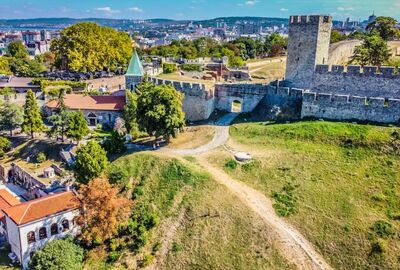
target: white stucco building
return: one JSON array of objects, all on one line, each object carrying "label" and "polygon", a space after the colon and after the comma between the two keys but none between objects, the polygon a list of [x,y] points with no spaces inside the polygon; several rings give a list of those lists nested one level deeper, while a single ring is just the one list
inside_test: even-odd
[{"label": "white stucco building", "polygon": [[11,250],[19,260],[23,268],[26,268],[33,253],[45,245],[50,240],[62,238],[68,235],[75,235],[79,232],[79,228],[76,222],[76,218],[79,214],[81,204],[75,192],[69,191],[46,196],[38,199],[24,202],[18,202],[11,194],[7,195],[4,191],[0,192],[1,222],[0,231],[11,246]]}]

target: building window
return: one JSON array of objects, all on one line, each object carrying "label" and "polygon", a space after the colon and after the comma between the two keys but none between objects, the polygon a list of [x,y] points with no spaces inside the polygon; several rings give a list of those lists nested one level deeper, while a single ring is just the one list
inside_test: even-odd
[{"label": "building window", "polygon": [[51,235],[55,235],[59,233],[58,230],[58,225],[59,224],[55,223],[51,225]]},{"label": "building window", "polygon": [[65,218],[62,222],[63,232],[67,231],[68,229],[69,231],[69,221],[66,219]]},{"label": "building window", "polygon": [[30,244],[36,242],[35,235],[36,234],[32,231],[30,231],[29,233],[28,231],[27,238],[28,244]]},{"label": "building window", "polygon": [[47,231],[45,227],[43,227],[39,229],[39,239],[41,240],[47,238]]}]

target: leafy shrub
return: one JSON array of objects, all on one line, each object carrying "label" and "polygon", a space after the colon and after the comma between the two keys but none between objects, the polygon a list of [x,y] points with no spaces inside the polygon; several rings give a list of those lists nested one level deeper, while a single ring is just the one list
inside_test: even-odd
[{"label": "leafy shrub", "polygon": [[296,199],[294,195],[295,186],[287,182],[280,192],[272,192],[272,196],[275,201],[275,203],[273,206],[279,215],[285,217],[289,216],[295,213],[296,213]]},{"label": "leafy shrub", "polygon": [[154,259],[154,256],[151,254],[145,254],[142,260],[141,261],[140,266],[142,267],[146,267],[150,265]]},{"label": "leafy shrub", "polygon": [[374,242],[371,244],[371,250],[370,255],[377,254],[379,255],[385,253],[387,249],[387,244],[383,240],[379,240]]},{"label": "leafy shrub", "polygon": [[44,154],[46,153],[41,152],[37,154],[36,157],[36,162],[38,163],[42,163],[46,161],[47,159],[46,155]]},{"label": "leafy shrub", "polygon": [[149,237],[149,231],[159,224],[160,219],[156,213],[151,211],[148,207],[140,206],[134,210],[132,216],[128,221],[126,225],[121,228],[121,235],[128,235],[131,237],[131,241],[129,244],[130,248],[133,252],[138,250],[142,247],[147,244]]},{"label": "leafy shrub", "polygon": [[237,168],[238,164],[236,160],[232,159],[231,159],[227,161],[224,166],[226,169],[230,169],[233,170]]},{"label": "leafy shrub", "polygon": [[166,74],[170,74],[175,72],[176,70],[177,72],[177,68],[175,64],[171,63],[164,63],[163,66],[163,73]]},{"label": "leafy shrub", "polygon": [[178,243],[174,242],[173,241],[172,250],[174,253],[178,252],[182,250],[182,248]]},{"label": "leafy shrub", "polygon": [[379,237],[386,238],[392,236],[395,232],[391,224],[383,220],[379,220],[375,222],[371,228],[373,232],[377,234]]},{"label": "leafy shrub", "polygon": [[3,157],[4,157],[5,153],[10,150],[12,145],[11,144],[10,140],[4,137],[0,137],[0,158]]},{"label": "leafy shrub", "polygon": [[111,136],[105,138],[105,139],[102,145],[105,150],[109,153],[114,154],[118,154],[122,153],[127,150],[126,149],[125,140],[124,136],[115,131],[112,131]]},{"label": "leafy shrub", "polygon": [[29,265],[29,269],[35,270],[50,269],[82,269],[82,265],[84,257],[84,252],[82,248],[77,245],[73,242],[72,238],[68,238],[64,239],[54,240],[48,243],[41,249],[35,252],[31,260]]},{"label": "leafy shrub", "polygon": [[126,169],[118,166],[111,166],[111,167],[108,173],[108,179],[111,184],[114,184],[126,186],[128,184],[129,180],[129,175]]},{"label": "leafy shrub", "polygon": [[119,261],[117,260],[121,257],[122,253],[121,251],[112,251],[108,253],[107,261],[110,263],[115,263],[113,262]]}]

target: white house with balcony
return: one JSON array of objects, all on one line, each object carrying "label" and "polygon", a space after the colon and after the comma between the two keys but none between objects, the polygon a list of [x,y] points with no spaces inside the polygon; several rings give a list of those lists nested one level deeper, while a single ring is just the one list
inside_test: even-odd
[{"label": "white house with balcony", "polygon": [[0,210],[5,214],[1,219],[5,230],[7,240],[11,247],[11,251],[15,254],[24,269],[28,266],[31,257],[35,251],[41,248],[47,243],[52,240],[62,238],[68,235],[75,235],[79,233],[79,227],[75,221],[80,211],[81,203],[74,191],[66,191],[37,199],[20,203],[7,206]]}]

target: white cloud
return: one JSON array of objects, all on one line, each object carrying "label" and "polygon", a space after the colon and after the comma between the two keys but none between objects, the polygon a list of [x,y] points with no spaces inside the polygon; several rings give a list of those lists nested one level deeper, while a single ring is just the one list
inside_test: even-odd
[{"label": "white cloud", "polygon": [[243,2],[245,3],[240,3],[236,5],[240,6],[253,6],[255,5],[260,1],[256,0],[249,0],[247,1]]},{"label": "white cloud", "polygon": [[286,8],[281,8],[280,11],[283,12],[288,12],[290,10]]},{"label": "white cloud", "polygon": [[136,6],[134,7],[129,8],[130,11],[140,13],[144,12],[144,10]]},{"label": "white cloud", "polygon": [[356,9],[353,7],[344,7],[341,6],[337,7],[337,10],[340,11],[353,11]]},{"label": "white cloud", "polygon": [[114,10],[110,7],[109,6],[105,7],[100,7],[93,9],[98,12],[102,12],[110,15],[111,14],[120,13],[120,10]]}]

